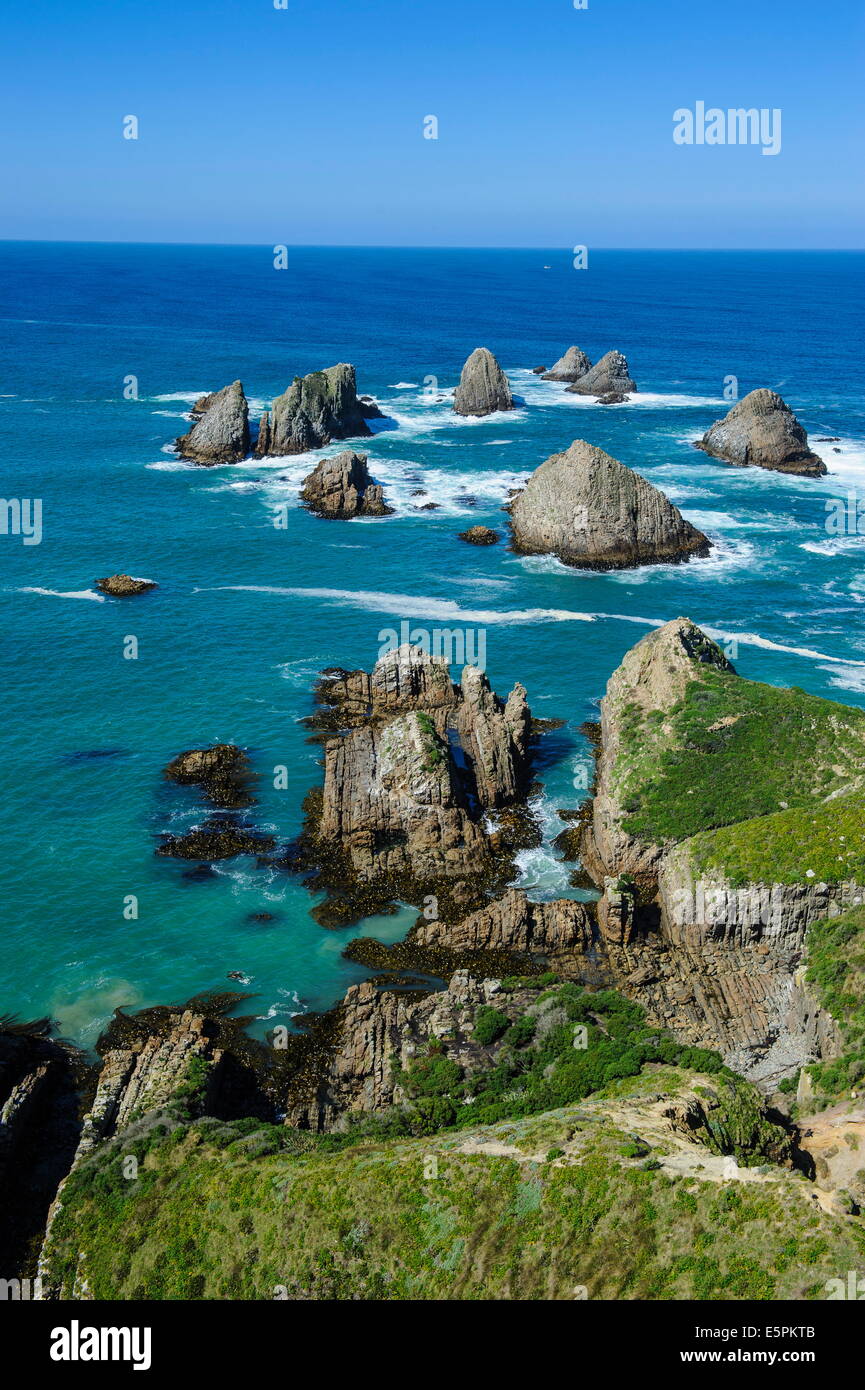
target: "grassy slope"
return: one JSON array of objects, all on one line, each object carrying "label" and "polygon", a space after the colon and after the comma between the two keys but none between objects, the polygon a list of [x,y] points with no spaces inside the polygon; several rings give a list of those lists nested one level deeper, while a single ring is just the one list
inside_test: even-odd
[{"label": "grassy slope", "polygon": [[[653,712],[645,718],[635,705],[625,710],[618,791],[627,814],[625,829],[653,843],[674,843],[700,835],[694,846],[701,864],[737,874],[744,880],[802,882],[811,867],[820,878],[836,879],[861,873],[865,847],[865,813],[856,791],[865,775],[865,713],[803,692],[754,682],[706,666],[666,718]],[[825,798],[837,792],[854,794],[857,799],[823,810]],[[848,836],[846,849],[836,843],[840,833]]]},{"label": "grassy slope", "polygon": [[[70,1179],[52,1238],[51,1270],[69,1296],[77,1270],[86,1276],[92,1296],[110,1299],[271,1299],[282,1285],[291,1299],[573,1299],[584,1285],[590,1298],[663,1299],[822,1298],[826,1280],[861,1264],[865,1243],[856,1223],[818,1211],[808,1198],[807,1186],[798,1175],[773,1169],[774,1180],[723,1184],[702,1178],[700,1167],[681,1176],[656,1166],[665,1147],[652,1140],[652,1159],[621,1123],[621,1106],[675,1080],[659,1072],[615,1084],[610,1093],[610,1119],[599,1100],[473,1131],[469,1141],[489,1146],[486,1152],[465,1152],[465,1133],[355,1145],[341,1152],[269,1153],[266,1132],[237,1139],[237,1127],[201,1120],[149,1145],[135,1182],[121,1175],[122,1141],[106,1145]],[[679,1084],[703,1081],[679,1072]]]},{"label": "grassy slope", "polygon": [[865,884],[865,809],[858,795],[853,798],[841,798],[824,806],[795,808],[695,836],[691,842],[692,861],[698,873],[720,871],[735,885],[748,882],[799,883],[806,881],[830,882],[854,880]]},{"label": "grassy slope", "polygon": [[808,1069],[817,1092],[830,1102],[858,1085],[865,1079],[865,908],[856,908],[835,918],[822,920],[810,926],[807,943],[808,978],[816,987],[821,1003],[840,1024],[844,1049],[838,1059],[810,1065]]}]

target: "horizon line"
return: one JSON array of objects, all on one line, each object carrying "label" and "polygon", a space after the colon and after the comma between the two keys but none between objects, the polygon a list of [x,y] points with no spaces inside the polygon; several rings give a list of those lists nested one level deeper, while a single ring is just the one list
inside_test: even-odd
[{"label": "horizon line", "polygon": [[[574,255],[571,247],[543,245],[488,245],[476,243],[466,245],[407,243],[282,242],[250,241],[148,240],[93,238],[0,237],[0,245],[115,246],[191,247],[237,249],[259,249],[285,246],[290,250],[400,250],[433,251],[533,251]],[[865,246],[826,247],[814,246],[800,247],[656,246],[588,246],[589,253],[608,252],[714,254],[865,254]]]}]

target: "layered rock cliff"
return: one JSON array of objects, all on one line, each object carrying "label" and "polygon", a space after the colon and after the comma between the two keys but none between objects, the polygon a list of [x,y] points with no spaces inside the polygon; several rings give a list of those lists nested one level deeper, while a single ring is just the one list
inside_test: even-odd
[{"label": "layered rock cliff", "polygon": [[692,556],[707,554],[711,546],[706,536],[689,523],[662,492],[625,465],[584,440],[575,440],[565,452],[552,456],[531,475],[524,490],[512,498],[510,513],[514,549],[523,554],[551,553],[573,567],[597,570],[616,570],[644,564],[686,560]]},{"label": "layered rock cliff", "polygon": [[778,394],[764,387],[749,393],[734,405],[725,417],[715,422],[695,446],[711,456],[740,467],[755,466],[775,471],[813,477],[825,475],[828,471],[824,462],[809,448],[807,434],[792,411]]}]

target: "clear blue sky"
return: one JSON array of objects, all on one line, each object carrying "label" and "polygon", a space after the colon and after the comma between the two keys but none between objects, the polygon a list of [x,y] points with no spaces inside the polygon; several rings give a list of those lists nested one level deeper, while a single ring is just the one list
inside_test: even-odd
[{"label": "clear blue sky", "polygon": [[[861,247],[863,243],[863,75],[865,8],[860,0],[590,0],[584,12],[565,0],[293,0],[284,11],[263,0],[43,0],[7,8],[3,25],[4,71],[0,102],[3,180],[0,238],[376,245],[696,247]],[[783,147],[777,158],[750,147],[678,147],[672,142],[673,111],[701,100],[708,106],[782,108]],[[140,118],[138,142],[121,138],[123,116]],[[423,117],[438,116],[439,140],[422,139]]]}]

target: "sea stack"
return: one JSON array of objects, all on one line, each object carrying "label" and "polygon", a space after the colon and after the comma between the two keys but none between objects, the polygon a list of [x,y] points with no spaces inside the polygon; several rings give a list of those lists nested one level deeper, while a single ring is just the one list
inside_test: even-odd
[{"label": "sea stack", "polygon": [[792,411],[778,394],[766,388],[760,388],[751,392],[733,406],[726,416],[714,423],[695,446],[711,456],[738,467],[755,466],[770,470],[810,477],[820,477],[828,472],[825,462],[809,449],[807,434]]},{"label": "sea stack", "polygon": [[552,553],[569,566],[595,570],[617,570],[645,564],[682,561],[696,555],[706,555],[711,547],[707,537],[689,523],[663,493],[627,466],[584,440],[575,440],[568,450],[546,460],[530,477],[524,490],[513,499],[510,508],[514,550],[524,554]]},{"label": "sea stack", "polygon": [[587,372],[567,388],[569,392],[586,395],[605,396],[626,396],[628,392],[637,390],[636,384],[631,377],[627,361],[622,353],[612,350],[606,354]]},{"label": "sea stack", "polygon": [[250,443],[247,402],[242,384],[238,379],[218,392],[198,398],[192,410],[193,422],[188,433],[176,440],[177,451],[182,457],[205,466],[237,462],[249,453]]},{"label": "sea stack", "polygon": [[272,410],[262,415],[256,451],[257,456],[277,456],[303,453],[340,439],[370,436],[372,432],[366,424],[366,419],[382,415],[375,403],[357,398],[355,366],[341,363],[326,369],[296,378],[285,392],[274,400]]},{"label": "sea stack", "polygon": [[464,416],[484,416],[498,411],[515,409],[515,405],[507,379],[495,357],[487,348],[477,348],[467,360],[462,370],[460,381],[454,395],[454,412]]},{"label": "sea stack", "polygon": [[553,366],[550,370],[544,373],[543,379],[547,380],[574,383],[586,375],[592,368],[592,363],[586,354],[577,346],[572,346],[566,352]]},{"label": "sea stack", "polygon": [[321,460],[305,480],[300,497],[308,509],[327,519],[347,520],[359,516],[382,517],[393,513],[393,509],[385,504],[382,487],[371,480],[368,470],[366,456],[346,451],[337,455]]}]

